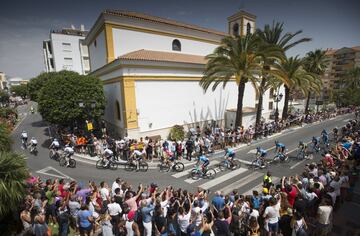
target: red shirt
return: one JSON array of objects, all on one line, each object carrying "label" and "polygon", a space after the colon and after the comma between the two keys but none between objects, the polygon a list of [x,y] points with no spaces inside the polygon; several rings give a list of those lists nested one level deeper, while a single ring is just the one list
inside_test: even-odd
[{"label": "red shirt", "polygon": [[293,186],[292,185],[292,190],[289,192],[286,191],[285,188],[282,188],[282,191],[287,193],[287,197],[288,201],[292,208],[295,202],[295,200],[297,193],[297,191],[295,187]]}]

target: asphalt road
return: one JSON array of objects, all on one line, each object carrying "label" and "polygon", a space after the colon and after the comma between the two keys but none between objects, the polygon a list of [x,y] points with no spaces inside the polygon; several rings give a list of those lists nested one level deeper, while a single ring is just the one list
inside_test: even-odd
[{"label": "asphalt road", "polygon": [[[160,172],[156,169],[149,169],[147,173],[137,172],[126,172],[121,165],[117,171],[107,170],[98,170],[93,165],[83,162],[78,161],[75,169],[60,167],[57,161],[50,160],[48,147],[50,144],[50,133],[47,125],[38,113],[29,114],[29,106],[22,106],[18,108],[21,120],[17,127],[12,133],[12,137],[14,141],[13,150],[23,154],[27,161],[28,167],[32,174],[41,176],[43,179],[58,177],[56,178],[74,179],[81,182],[86,183],[90,180],[97,182],[106,181],[111,184],[115,178],[120,177],[134,185],[141,183],[148,184],[155,182],[161,187],[171,185],[192,191],[199,186],[212,191],[221,190],[226,193],[235,188],[239,189],[241,193],[247,193],[253,189],[260,189],[264,173],[268,170],[255,170],[249,169],[245,163],[251,161],[254,157],[254,149],[258,146],[268,150],[268,154],[269,158],[274,156],[274,141],[277,140],[285,144],[291,155],[295,155],[297,145],[300,140],[306,142],[310,141],[312,136],[320,136],[322,129],[332,130],[334,126],[343,127],[344,123],[355,116],[351,114],[337,117],[333,119],[304,126],[300,128],[293,128],[288,130],[281,134],[277,134],[269,138],[260,140],[249,146],[242,146],[237,152],[237,157],[244,162],[239,170],[219,172],[213,180],[202,179],[195,181],[190,178],[187,173],[194,165],[185,161],[186,166],[185,171],[180,173],[167,172]],[[275,182],[283,176],[291,175],[297,173],[301,173],[306,163],[319,160],[319,156],[315,155],[313,160],[307,160],[301,161],[291,160],[291,162],[284,164],[271,165],[268,169],[272,172]],[[22,150],[20,136],[22,130],[27,130],[30,139],[33,135],[39,141],[37,156],[31,155],[28,150]],[[216,163],[222,160],[219,153],[211,158],[211,163],[212,167],[216,167]]]}]

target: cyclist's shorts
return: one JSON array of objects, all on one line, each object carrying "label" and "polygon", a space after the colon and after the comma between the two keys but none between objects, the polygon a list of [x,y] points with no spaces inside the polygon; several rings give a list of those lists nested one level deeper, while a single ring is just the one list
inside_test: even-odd
[{"label": "cyclist's shorts", "polygon": [[265,157],[267,154],[268,153],[262,152],[260,155],[260,157]]},{"label": "cyclist's shorts", "polygon": [[235,157],[235,153],[232,153],[228,155],[230,158],[234,158]]}]

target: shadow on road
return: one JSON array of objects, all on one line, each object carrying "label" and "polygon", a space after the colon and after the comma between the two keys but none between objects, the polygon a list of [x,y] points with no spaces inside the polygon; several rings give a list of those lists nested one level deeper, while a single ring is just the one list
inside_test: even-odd
[{"label": "shadow on road", "polygon": [[32,127],[46,127],[47,125],[48,124],[44,121],[43,120],[39,121],[33,122],[31,124]]}]

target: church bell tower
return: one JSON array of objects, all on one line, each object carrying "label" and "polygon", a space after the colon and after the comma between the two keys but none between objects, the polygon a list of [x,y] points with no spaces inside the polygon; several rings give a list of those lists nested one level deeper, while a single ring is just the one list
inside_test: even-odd
[{"label": "church bell tower", "polygon": [[228,20],[228,31],[231,36],[244,36],[249,33],[254,33],[256,28],[255,27],[256,16],[245,11],[241,10],[240,11],[231,16],[227,18]]}]

